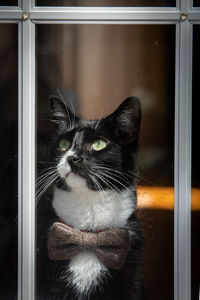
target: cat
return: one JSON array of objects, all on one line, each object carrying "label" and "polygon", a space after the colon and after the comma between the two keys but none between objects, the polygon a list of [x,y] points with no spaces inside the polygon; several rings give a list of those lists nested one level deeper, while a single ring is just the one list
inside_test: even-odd
[{"label": "cat", "polygon": [[[65,101],[53,95],[50,99],[53,120],[57,126],[56,135],[52,145],[52,156],[54,164],[50,171],[50,181],[54,183],[52,202],[46,206],[46,214],[50,217],[45,229],[40,233],[43,238],[42,242],[38,242],[39,246],[43,243],[40,249],[39,267],[41,267],[39,282],[39,290],[43,290],[38,299],[96,300],[100,299],[119,300],[143,300],[143,292],[142,259],[143,239],[140,226],[135,216],[135,211],[137,203],[136,184],[136,161],[141,115],[141,108],[139,100],[134,97],[127,98],[113,113],[106,117],[98,120],[84,120],[76,116],[66,105]],[[53,223],[74,231],[84,233],[94,233],[96,237],[99,232],[106,232],[111,229],[126,232],[128,237],[127,255],[123,264],[120,268],[111,268],[101,261],[95,253],[87,249],[75,255],[69,259],[50,259],[46,245],[51,245],[47,240]],[[112,247],[111,252],[117,250]],[[53,249],[53,254],[57,250]]]}]

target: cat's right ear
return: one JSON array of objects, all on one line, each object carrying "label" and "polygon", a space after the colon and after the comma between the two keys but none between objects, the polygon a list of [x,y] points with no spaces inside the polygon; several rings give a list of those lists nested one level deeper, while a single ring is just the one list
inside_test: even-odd
[{"label": "cat's right ear", "polygon": [[72,129],[76,119],[76,117],[66,105],[63,99],[61,99],[58,97],[53,95],[51,96],[50,97],[50,103],[52,114],[53,121],[56,125],[57,128],[62,127],[63,129],[63,125],[67,126],[68,128]]}]

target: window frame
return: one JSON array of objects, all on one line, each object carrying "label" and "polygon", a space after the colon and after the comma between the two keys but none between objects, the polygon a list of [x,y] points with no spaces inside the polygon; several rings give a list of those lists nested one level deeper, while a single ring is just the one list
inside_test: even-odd
[{"label": "window frame", "polygon": [[54,24],[68,24],[72,23],[83,24],[174,24],[176,28],[176,53],[175,76],[175,135],[174,144],[175,148],[174,161],[174,193],[175,197],[174,204],[174,300],[191,300],[191,294],[191,139],[192,97],[192,48],[193,24],[200,24],[200,7],[193,7],[193,0],[177,0],[176,7],[75,7],[35,7],[34,0],[18,0],[18,6],[12,7],[0,6],[0,23],[18,23],[18,130],[19,134],[18,161],[18,209],[19,213],[18,224],[18,299],[31,300],[35,299],[35,181],[35,87],[35,25],[43,23]]}]

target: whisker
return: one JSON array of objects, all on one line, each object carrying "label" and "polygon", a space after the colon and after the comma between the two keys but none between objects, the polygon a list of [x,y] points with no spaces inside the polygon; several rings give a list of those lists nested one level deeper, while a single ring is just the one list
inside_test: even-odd
[{"label": "whisker", "polygon": [[54,170],[56,171],[56,167],[54,166],[50,167],[47,167],[44,169],[37,171],[37,175],[40,176],[40,175],[49,171]]},{"label": "whisker", "polygon": [[[107,173],[105,174],[109,173],[108,174],[116,177],[120,179],[125,183],[126,183],[130,184],[130,180],[127,179],[124,175],[119,172],[118,172],[114,174],[110,172],[114,172],[106,169],[100,168],[99,169],[103,170],[103,172]],[[129,177],[133,179],[133,178],[129,176]]]},{"label": "whisker", "polygon": [[[109,169],[110,171],[119,173],[124,174],[124,175],[129,177],[132,178],[136,177],[138,181],[142,182],[140,181],[142,181],[152,184],[150,185],[154,185],[154,183],[148,180],[129,170],[126,171],[130,173],[130,174],[120,171],[118,171],[114,169],[106,167],[105,166],[96,164],[97,165],[93,165],[94,168],[95,166],[98,170],[99,168],[104,169]],[[141,180],[138,180],[139,179]]]},{"label": "whisker", "polygon": [[[96,178],[94,178],[94,175],[93,177],[90,173],[89,175],[90,177],[97,186],[100,191],[102,191],[102,192],[107,199],[108,199],[108,196],[106,192]],[[103,202],[104,200],[103,195],[101,195],[102,197]]]},{"label": "whisker", "polygon": [[[104,197],[103,196],[102,194],[102,197],[103,203],[105,199],[104,198],[105,197],[109,202],[109,200],[108,193],[106,191],[101,185],[97,179],[93,178],[93,179],[99,187],[102,192],[104,195]],[[116,192],[114,191],[112,187],[107,184],[104,180],[99,177],[102,182],[104,182],[104,184],[112,190],[116,196],[118,196]],[[93,175],[97,177],[95,174]]]},{"label": "whisker", "polygon": [[37,191],[35,197],[36,195],[36,207],[41,197],[48,188],[58,179],[59,175],[58,174],[50,177],[45,181],[44,180],[45,185],[42,186],[44,187],[39,188]]},{"label": "whisker", "polygon": [[[120,193],[121,191],[113,184],[104,178],[101,178],[102,181],[104,181],[104,183],[108,185],[113,192],[114,192],[117,197],[120,202],[121,200],[121,198],[120,198],[118,193],[117,193],[115,189]],[[129,208],[132,208],[132,206],[131,204]],[[132,193],[130,190],[128,191]],[[124,209],[128,209],[126,208],[128,207],[124,208]],[[102,175],[97,174],[100,176]],[[112,188],[113,186],[114,188],[114,189]]]},{"label": "whisker", "polygon": [[[97,168],[96,166],[96,170],[100,170],[99,169],[104,171],[104,172],[116,177],[120,179],[125,183],[128,183],[130,186],[130,179],[129,181],[127,177],[131,178],[132,180],[134,179],[133,176],[127,175],[129,176],[126,176],[126,174],[122,172],[109,168],[103,167],[98,166]],[[116,174],[113,174],[114,173]]]},{"label": "whisker", "polygon": [[113,191],[118,198],[120,200],[119,196],[115,190],[114,188],[116,188],[118,191],[119,192],[121,191],[115,186],[107,180],[104,178],[99,174],[93,173],[94,175],[95,176],[99,178],[103,183]]},{"label": "whisker", "polygon": [[37,163],[41,163],[48,164],[55,165],[57,164],[53,162],[43,161],[38,160]]},{"label": "whisker", "polygon": [[[115,169],[104,166],[99,165],[97,164],[98,165],[93,165],[93,166],[98,168],[105,169],[115,172],[122,174],[124,174],[126,176],[133,178],[133,174],[132,176],[124,172],[117,170],[115,170]],[[133,173],[136,177],[138,175],[134,173]]]},{"label": "whisker", "polygon": [[102,121],[103,119],[104,121],[105,117],[102,118],[103,113],[104,115],[105,109],[104,107],[103,109],[99,116],[98,121],[95,127],[95,131],[99,126],[99,125]]},{"label": "whisker", "polygon": [[35,193],[36,201],[36,205],[37,205],[41,197],[50,186],[57,180],[59,176],[57,172],[56,164],[54,163],[51,164],[55,164],[55,166],[51,166],[44,169],[39,172],[38,173],[37,179],[36,182],[36,195]]},{"label": "whisker", "polygon": [[[72,127],[72,121],[70,116],[69,111],[66,106],[66,109],[69,121],[70,125],[69,123],[70,128],[68,129],[72,130],[74,128],[74,124]],[[59,94],[61,98],[61,99],[65,105],[65,99],[63,95],[59,89],[57,89],[57,91]],[[75,120],[74,123],[75,125]]]},{"label": "whisker", "polygon": [[132,191],[118,180],[116,178],[112,177],[109,175],[105,173],[101,172],[101,175],[105,176],[113,180],[119,184],[123,187],[125,187],[123,188],[130,192],[132,192]]},{"label": "whisker", "polygon": [[53,174],[48,174],[48,175],[41,177],[43,178],[38,179],[38,181],[36,183],[36,188],[38,188],[38,190],[41,185],[42,184],[43,184],[52,178],[58,176],[56,173],[51,173]]},{"label": "whisker", "polygon": [[36,184],[39,184],[40,182],[40,181],[44,180],[44,179],[49,177],[50,176],[54,174],[56,174],[55,170],[50,170],[52,171],[48,171],[48,172],[43,174],[39,176],[38,177],[36,181]]},{"label": "whisker", "polygon": [[70,98],[67,98],[67,101],[69,101],[72,109],[73,115],[73,129],[75,126],[75,119],[76,121],[75,116],[76,116],[73,104]]},{"label": "whisker", "polygon": [[153,183],[153,182],[146,179],[145,178],[138,175],[129,170],[127,171],[130,173],[135,175],[134,176],[138,177],[138,178],[142,180],[140,181],[143,181],[152,185],[155,185],[155,183]]},{"label": "whisker", "polygon": [[94,177],[95,176],[93,176],[90,174],[88,174],[91,179],[95,184],[97,187],[97,188],[101,190]]}]

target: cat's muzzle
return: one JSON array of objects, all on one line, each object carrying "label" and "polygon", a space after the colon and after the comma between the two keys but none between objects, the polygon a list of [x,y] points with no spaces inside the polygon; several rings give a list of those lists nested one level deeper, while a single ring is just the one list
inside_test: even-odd
[{"label": "cat's muzzle", "polygon": [[86,178],[86,169],[83,164],[83,159],[80,157],[73,156],[69,156],[68,158],[68,162],[71,168],[72,172],[79,175],[84,178]]}]

